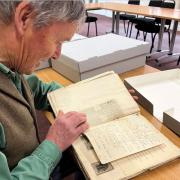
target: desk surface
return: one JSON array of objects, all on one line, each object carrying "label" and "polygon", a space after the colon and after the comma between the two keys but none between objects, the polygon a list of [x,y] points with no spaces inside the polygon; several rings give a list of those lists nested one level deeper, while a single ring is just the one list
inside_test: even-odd
[{"label": "desk surface", "polygon": [[88,10],[103,9],[120,12],[125,12],[135,14],[152,17],[156,17],[166,19],[168,19],[180,21],[180,9],[175,9],[165,8],[155,7],[139,5],[126,4],[120,3],[89,3],[91,4],[86,4],[86,9]]},{"label": "desk surface", "polygon": [[[180,159],[178,159],[174,161],[148,172],[142,174],[137,177],[136,177],[132,179],[139,180],[145,180],[143,179],[150,180],[178,180],[180,176]],[[175,144],[179,147],[180,147],[180,138],[167,128],[159,121],[144,109],[145,108],[140,107],[141,111],[141,114],[144,116],[158,129]],[[55,81],[60,83],[65,86],[66,86],[72,83],[72,82],[56,72],[52,69],[51,68],[47,68],[47,69],[40,70],[36,72],[37,76],[42,80],[46,82]],[[146,65],[146,66],[121,74],[120,75],[121,79],[122,79],[133,76],[138,75],[154,72],[159,71],[156,69],[151,67]],[[54,119],[51,113],[47,112],[45,112],[46,117],[48,118],[51,123],[53,123]]]}]

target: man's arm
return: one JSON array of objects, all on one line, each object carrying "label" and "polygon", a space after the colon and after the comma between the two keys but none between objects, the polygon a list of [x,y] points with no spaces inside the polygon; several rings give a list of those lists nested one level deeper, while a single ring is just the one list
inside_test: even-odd
[{"label": "man's arm", "polygon": [[35,108],[41,110],[47,110],[51,107],[50,106],[49,102],[47,98],[47,93],[60,88],[63,87],[63,86],[55,82],[47,83],[45,83],[40,80],[39,79],[36,75],[32,74],[33,75],[25,76],[25,77],[33,93],[34,97],[35,104]]},{"label": "man's arm", "polygon": [[8,165],[7,160],[5,156],[1,151],[0,154],[0,179],[13,180],[32,180],[36,179],[43,180],[48,180],[52,171],[59,161],[61,157],[61,153],[58,147],[53,143],[47,140],[44,140],[38,147],[30,156],[28,156],[20,161],[16,167],[10,172]]},{"label": "man's arm", "polygon": [[62,154],[60,148],[55,144],[51,141],[46,140],[41,143],[32,153],[32,154],[19,161],[18,165],[10,172],[6,156],[1,152],[1,150],[6,148],[6,141],[4,129],[1,123],[0,124],[0,179],[5,180],[12,180],[16,179],[21,180],[31,180],[35,179],[44,180],[49,179],[51,173],[57,164],[60,160]]},{"label": "man's arm", "polygon": [[[86,115],[82,113],[75,112],[71,112],[65,113],[60,112],[56,118],[55,122],[50,128],[46,137],[46,140],[41,143],[31,155],[21,160],[15,168],[10,172],[8,165],[7,160],[4,154],[0,150],[0,179],[13,180],[17,179],[20,180],[32,180],[36,179],[43,180],[49,179],[51,173],[57,164],[60,160],[62,154],[61,152],[65,150],[89,127],[87,122]],[[3,135],[3,129],[1,125],[1,135]]]}]

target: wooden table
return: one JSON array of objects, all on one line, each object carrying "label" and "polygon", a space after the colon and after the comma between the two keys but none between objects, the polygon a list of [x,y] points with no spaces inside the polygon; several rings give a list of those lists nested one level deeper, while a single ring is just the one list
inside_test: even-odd
[{"label": "wooden table", "polygon": [[[174,161],[148,172],[142,174],[132,179],[139,180],[178,180],[180,177],[180,159],[178,159]],[[141,111],[141,114],[144,116],[158,129],[168,138],[175,144],[179,147],[180,147],[180,138],[167,128],[159,121],[149,113],[142,107],[140,107]],[[46,82],[56,81],[56,82],[60,83],[65,86],[66,86],[72,83],[72,82],[56,72],[51,68],[47,68],[47,69],[40,70],[36,72],[36,75],[42,80]],[[156,69],[151,67],[146,65],[146,66],[138,68],[134,70],[121,74],[120,75],[121,79],[122,79],[133,76],[138,75],[155,72],[159,70]],[[45,114],[48,119],[52,124],[54,120],[54,119],[51,113],[47,112],[45,112]]]},{"label": "wooden table", "polygon": [[[171,53],[172,55],[174,46],[176,35],[178,25],[178,21],[180,21],[180,10],[178,9],[163,8],[157,7],[148,6],[138,5],[127,4],[119,3],[89,3],[91,4],[86,4],[86,8],[89,10],[98,9],[103,9],[110,10],[113,12],[113,16],[114,16],[116,11],[116,33],[119,34],[119,13],[122,12],[128,13],[141,15],[156,18],[161,18],[161,28],[159,34],[158,46],[157,51],[160,52],[162,47],[163,36],[165,23],[166,19],[173,20],[174,20],[174,24],[172,34],[169,52],[170,55]],[[113,20],[114,22],[114,18],[113,17]],[[114,29],[111,30],[114,31]]]}]

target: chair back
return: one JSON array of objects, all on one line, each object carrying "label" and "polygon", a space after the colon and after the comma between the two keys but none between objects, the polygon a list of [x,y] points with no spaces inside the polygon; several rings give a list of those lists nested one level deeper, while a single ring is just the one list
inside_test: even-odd
[{"label": "chair back", "polygon": [[149,5],[150,6],[157,7],[161,7],[163,0],[150,0]]},{"label": "chair back", "polygon": [[128,3],[128,4],[139,5],[140,4],[140,0],[129,0]]},{"label": "chair back", "polygon": [[175,8],[176,3],[175,0],[150,0],[149,5],[150,6],[156,7],[169,8],[173,8],[171,9]]},{"label": "chair back", "polygon": [[174,9],[176,4],[175,0],[164,0],[162,3],[161,7],[164,8],[170,8]]}]

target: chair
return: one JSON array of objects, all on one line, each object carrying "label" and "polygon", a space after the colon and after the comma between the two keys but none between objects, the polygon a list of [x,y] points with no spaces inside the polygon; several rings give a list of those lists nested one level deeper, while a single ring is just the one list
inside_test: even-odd
[{"label": "chair", "polygon": [[[129,29],[129,25],[131,24],[129,37],[131,37],[133,24],[137,24],[141,22],[145,22],[149,23],[154,21],[155,19],[156,18],[141,17],[137,17],[135,18],[129,19],[127,31],[127,37],[128,35]],[[149,3],[148,7],[149,6],[158,7],[161,7],[163,0],[150,0]]]},{"label": "chair", "polygon": [[[129,14],[123,13],[125,14],[120,14],[119,17],[120,20],[123,20],[124,25],[124,29],[126,36],[128,31],[126,33],[126,26],[125,21],[136,18],[136,15]],[[140,0],[129,0],[128,3],[129,4],[135,5],[139,5],[140,4]],[[115,17],[116,19],[116,16]]]},{"label": "chair", "polygon": [[[156,35],[160,32],[161,20],[160,18],[155,18],[155,20],[148,22],[144,21],[144,22],[142,21],[136,24],[135,27],[138,31],[136,36],[136,40],[137,39],[139,32],[139,31],[143,31],[144,35],[144,42],[146,39],[147,33],[151,33],[152,43],[151,47],[150,52],[151,53],[154,46],[154,42]],[[175,1],[173,0],[164,0],[161,5],[162,8],[173,8],[171,9],[175,8]],[[166,20],[165,23],[165,27],[164,31],[167,32],[168,32],[169,46],[170,44],[170,32],[171,20]]]},{"label": "chair", "polygon": [[180,64],[180,55],[177,62],[177,66],[178,65]]},{"label": "chair", "polygon": [[98,18],[93,16],[89,16],[87,10],[86,12],[86,16],[85,23],[88,23],[88,26],[87,37],[89,37],[89,35],[90,23],[93,22],[95,23],[96,35],[97,36],[98,35],[97,26],[97,22]]}]

